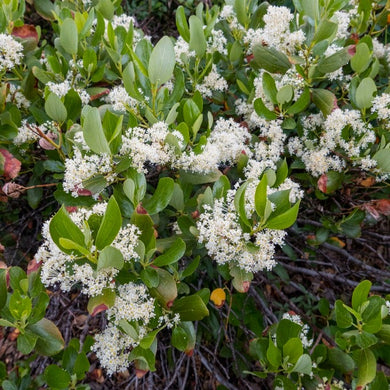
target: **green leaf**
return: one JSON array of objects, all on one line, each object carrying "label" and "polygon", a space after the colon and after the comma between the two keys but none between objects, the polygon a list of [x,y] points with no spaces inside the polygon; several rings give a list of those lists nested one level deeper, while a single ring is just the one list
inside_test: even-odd
[{"label": "green leaf", "polygon": [[294,91],[291,85],[284,85],[277,93],[277,100],[280,105],[283,105],[290,102],[292,99],[294,95]]},{"label": "green leaf", "polygon": [[71,381],[71,377],[69,373],[56,365],[52,364],[52,365],[47,366],[44,372],[44,377],[48,385],[49,386],[54,389],[67,389]]},{"label": "green leaf", "polygon": [[86,113],[84,120],[83,129],[84,137],[87,144],[91,149],[94,152],[98,154],[104,153],[111,154],[111,151],[109,145],[105,136],[100,117],[99,110],[95,107],[90,107]]},{"label": "green leaf", "polygon": [[231,268],[230,273],[230,274],[233,278],[232,283],[233,287],[240,293],[244,293],[248,292],[250,285],[250,283],[253,278],[253,273],[245,271],[237,266]]},{"label": "green leaf", "polygon": [[381,308],[384,303],[384,300],[378,296],[373,296],[369,298],[369,303],[364,309],[362,312],[362,317],[364,322],[368,322],[375,318],[381,318]]},{"label": "green leaf", "polygon": [[155,85],[159,85],[163,84],[169,80],[172,76],[175,65],[175,56],[174,47],[170,38],[165,36],[159,40],[159,41],[153,49],[150,56],[148,70],[149,77],[151,84]]},{"label": "green leaf", "polygon": [[376,85],[373,79],[369,77],[365,77],[360,83],[356,90],[355,98],[357,106],[361,109],[365,109],[371,107],[374,93],[376,93],[377,89]]},{"label": "green leaf", "polygon": [[156,270],[158,274],[159,278],[159,285],[155,288],[150,288],[150,294],[158,300],[164,307],[168,308],[172,307],[172,305],[177,296],[177,285],[175,280],[171,274],[167,271],[163,269],[157,268]]},{"label": "green leaf", "polygon": [[176,262],[184,255],[186,248],[186,246],[184,242],[181,238],[177,238],[175,242],[166,252],[155,259],[153,260],[153,264],[156,266],[161,267],[166,266],[172,264]]},{"label": "green leaf", "polygon": [[143,349],[143,348],[139,346],[134,348],[131,352],[129,356],[129,361],[140,361],[146,363],[149,370],[154,371],[155,371],[155,357],[153,353],[150,349]]},{"label": "green leaf", "polygon": [[293,225],[296,220],[298,214],[300,202],[300,199],[294,206],[287,210],[287,211],[272,218],[267,221],[266,227],[270,229],[279,229],[277,230],[286,229]]},{"label": "green leaf", "polygon": [[268,120],[274,120],[278,117],[276,113],[275,112],[268,109],[265,105],[261,98],[259,96],[254,102],[254,107],[257,114],[258,115]]},{"label": "green leaf", "polygon": [[95,243],[98,250],[102,249],[108,245],[110,245],[117,235],[122,225],[122,218],[121,214],[120,209],[116,201],[114,196],[111,197],[108,203],[107,208],[100,226],[96,238]]},{"label": "green leaf", "polygon": [[282,356],[281,352],[274,344],[271,337],[269,339],[269,343],[268,348],[266,353],[269,363],[276,369],[279,367],[282,361]]},{"label": "green leaf", "polygon": [[172,178],[164,177],[159,180],[157,187],[152,197],[143,201],[142,206],[147,210],[150,215],[153,215],[158,213],[167,207],[173,194],[174,188],[174,181]]},{"label": "green leaf", "polygon": [[390,345],[390,324],[383,324],[379,332],[376,333],[376,337],[377,336],[387,344]]},{"label": "green leaf", "polygon": [[184,209],[184,195],[183,191],[181,187],[178,183],[175,183],[174,186],[174,190],[170,201],[169,204],[177,210],[179,211],[183,211]]},{"label": "green leaf", "polygon": [[53,93],[50,93],[47,98],[45,104],[45,110],[49,117],[55,121],[61,123],[65,122],[67,118],[67,111],[65,106],[59,97]]},{"label": "green leaf", "polygon": [[156,336],[160,330],[161,329],[157,329],[149,333],[140,340],[139,344],[142,348],[146,349],[150,348],[156,337]]},{"label": "green leaf", "polygon": [[267,175],[263,175],[263,176],[256,188],[255,197],[255,209],[257,214],[262,218],[264,217],[267,200],[267,192],[268,182]]},{"label": "green leaf", "polygon": [[203,26],[201,20],[196,16],[193,15],[189,17],[190,35],[189,49],[194,50],[198,57],[202,57],[206,51],[207,45],[203,30]]},{"label": "green leaf", "polygon": [[224,175],[223,175],[214,183],[213,188],[213,196],[215,199],[225,197],[228,190],[230,189],[231,185],[229,179]]},{"label": "green leaf", "polygon": [[200,256],[198,256],[182,271],[181,276],[181,280],[182,280],[194,273],[198,267],[200,262]]},{"label": "green leaf", "polygon": [[313,37],[312,42],[320,42],[327,39],[332,37],[337,31],[338,27],[338,24],[330,21],[326,19],[324,19],[320,21],[320,22]]},{"label": "green leaf", "polygon": [[279,321],[276,332],[276,339],[278,347],[281,348],[287,343],[289,339],[297,338],[300,334],[303,327],[287,319],[283,319]]},{"label": "green leaf", "polygon": [[74,20],[70,18],[66,18],[63,22],[61,26],[60,33],[60,41],[61,45],[65,50],[68,53],[72,55],[76,55],[78,50],[78,33],[76,24]]},{"label": "green leaf", "polygon": [[9,301],[9,310],[12,316],[17,320],[25,321],[30,315],[32,310],[32,303],[30,298],[26,296],[22,296],[19,291],[14,291]]},{"label": "green leaf", "polygon": [[378,342],[378,338],[374,335],[365,331],[362,332],[357,334],[355,338],[355,341],[358,346],[362,349],[365,349],[370,347],[374,345]]},{"label": "green leaf", "polygon": [[108,288],[105,288],[100,295],[92,297],[89,299],[87,307],[88,312],[93,315],[97,314],[99,307],[100,306],[104,305],[106,309],[107,309],[113,306],[115,302],[116,295],[114,291]]},{"label": "green leaf", "polygon": [[353,321],[352,317],[348,310],[345,308],[343,303],[340,299],[335,302],[335,314],[337,325],[338,327],[343,328],[348,328],[352,325]]},{"label": "green leaf", "polygon": [[303,374],[310,375],[312,372],[312,362],[310,356],[307,354],[305,354],[300,356],[297,362],[292,370],[293,372],[297,372]]},{"label": "green leaf", "polygon": [[358,371],[358,377],[357,386],[365,386],[369,383],[373,381],[376,375],[377,364],[375,356],[371,350],[367,349],[364,349],[359,352],[357,361]]},{"label": "green leaf", "polygon": [[126,179],[124,183],[123,184],[123,190],[125,194],[133,204],[135,207],[137,204],[134,197],[136,188],[134,181],[131,179]]},{"label": "green leaf", "polygon": [[287,114],[297,114],[305,110],[310,103],[310,91],[308,87],[305,87],[302,93],[296,101],[286,110]]},{"label": "green leaf", "polygon": [[236,14],[238,22],[243,26],[246,27],[248,22],[247,7],[246,0],[235,0],[234,3],[234,10]]},{"label": "green leaf", "polygon": [[362,42],[360,42],[356,47],[356,51],[355,55],[351,58],[351,66],[353,70],[357,73],[362,73],[367,69],[370,64],[371,60],[371,55],[370,50],[366,43]]},{"label": "green leaf", "polygon": [[85,245],[85,240],[84,236],[82,232],[78,227],[72,220],[66,210],[64,205],[55,215],[50,222],[49,229],[51,237],[57,246],[64,252],[70,254],[75,251],[71,249],[67,249],[60,244],[60,238],[64,238],[74,242],[81,246]]},{"label": "green leaf", "polygon": [[186,349],[188,341],[188,336],[186,330],[179,326],[173,329],[172,333],[171,342],[172,346],[178,349],[178,350],[183,351]]},{"label": "green leaf", "polygon": [[390,149],[382,149],[380,150],[374,154],[373,159],[378,162],[377,163],[377,167],[381,169],[382,172],[390,172]]},{"label": "green leaf", "polygon": [[245,203],[246,203],[245,198],[245,194],[246,188],[249,182],[245,182],[244,184],[240,186],[236,192],[234,199],[234,203],[235,209],[243,223],[249,227],[251,227],[251,225],[246,214]]},{"label": "green leaf", "polygon": [[17,339],[17,348],[21,353],[26,355],[30,353],[31,353],[34,348],[38,338],[38,336],[31,332],[26,330],[24,333],[20,334],[19,335]]},{"label": "green leaf", "polygon": [[181,179],[184,183],[190,183],[194,185],[201,184],[203,184],[215,182],[219,179],[222,174],[219,170],[214,170],[216,171],[206,174],[201,174],[182,171],[179,171],[179,175]]},{"label": "green leaf", "polygon": [[354,289],[352,297],[352,306],[354,310],[359,311],[360,308],[362,304],[366,301],[367,301],[369,291],[370,291],[372,284],[369,280],[364,280]]},{"label": "green leaf", "polygon": [[205,317],[209,315],[209,312],[205,304],[202,299],[199,295],[190,295],[192,296],[187,296],[179,299],[175,301],[172,307],[173,312],[180,314],[181,321],[194,321],[201,320]]},{"label": "green leaf", "polygon": [[271,73],[279,73],[284,74],[291,66],[288,57],[284,54],[278,51],[274,48],[266,47],[260,45],[256,45],[253,51],[255,64]]},{"label": "green leaf", "polygon": [[277,90],[275,81],[272,76],[269,73],[265,72],[263,73],[262,82],[263,90],[268,99],[274,104],[274,105],[278,103],[277,96],[278,91]]},{"label": "green leaf", "polygon": [[346,48],[344,48],[327,57],[322,58],[319,62],[317,68],[322,74],[331,73],[337,70],[348,63],[351,57]]},{"label": "green leaf", "polygon": [[39,336],[36,343],[35,347],[35,351],[42,355],[49,356],[54,355],[61,351],[64,347],[64,341],[61,334],[59,330],[53,322],[43,317],[41,320],[34,324],[30,324],[27,328],[31,331]]},{"label": "green leaf", "polygon": [[186,42],[190,42],[190,32],[187,21],[185,13],[184,7],[180,5],[177,9],[176,12],[176,23],[177,29],[179,33]]},{"label": "green leaf", "polygon": [[148,268],[143,269],[140,274],[141,279],[145,284],[148,288],[154,288],[158,287],[159,283],[159,277],[158,273],[155,268],[150,267],[146,267]]},{"label": "green leaf", "polygon": [[331,92],[328,90],[317,88],[316,89],[312,89],[312,98],[314,103],[321,111],[324,115],[325,116],[329,115],[333,110],[335,108],[335,104],[337,104],[337,99],[335,95]]},{"label": "green leaf", "polygon": [[121,251],[111,246],[106,246],[100,253],[98,260],[97,267],[98,271],[104,268],[108,268],[112,267],[119,270],[123,269],[124,261]]},{"label": "green leaf", "polygon": [[297,337],[288,340],[283,346],[283,357],[286,358],[288,357],[288,362],[291,363],[296,363],[303,353],[303,350],[302,341]]}]

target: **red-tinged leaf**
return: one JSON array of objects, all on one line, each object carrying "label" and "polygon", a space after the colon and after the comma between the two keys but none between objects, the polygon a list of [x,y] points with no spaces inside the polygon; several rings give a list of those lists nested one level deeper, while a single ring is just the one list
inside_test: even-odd
[{"label": "red-tinged leaf", "polygon": [[19,173],[21,168],[21,162],[12,155],[11,153],[4,149],[0,149],[0,152],[4,158],[4,164],[2,168],[0,165],[0,172],[3,171],[3,175],[4,175],[6,179],[13,179],[18,176]]},{"label": "red-tinged leaf", "polygon": [[321,192],[326,193],[327,181],[328,179],[326,174],[324,172],[324,175],[323,173],[317,183],[318,188]]},{"label": "red-tinged leaf", "polygon": [[141,203],[137,205],[136,210],[137,214],[148,214],[147,210],[143,207]]},{"label": "red-tinged leaf", "polygon": [[97,315],[99,313],[104,311],[108,309],[108,306],[104,304],[99,304],[101,305],[96,306],[93,310],[91,314],[92,317]]},{"label": "red-tinged leaf", "polygon": [[355,55],[356,53],[356,45],[349,45],[347,51],[348,53],[351,57]]},{"label": "red-tinged leaf", "polygon": [[194,350],[193,348],[191,349],[183,351],[185,352],[185,353],[188,357],[192,357],[193,355]]},{"label": "red-tinged leaf", "polygon": [[144,370],[136,368],[135,373],[136,371],[136,377],[139,379],[145,376],[148,372],[148,370]]},{"label": "red-tinged leaf", "polygon": [[46,136],[48,138],[40,138],[38,143],[41,148],[45,150],[55,150],[56,148],[49,140],[49,139],[55,142],[57,139],[57,135],[53,133],[49,132]]},{"label": "red-tinged leaf", "polygon": [[107,95],[111,92],[110,91],[109,89],[106,89],[96,94],[94,94],[90,96],[90,100],[93,101],[98,99],[102,97],[103,96]]},{"label": "red-tinged leaf", "polygon": [[34,40],[38,45],[39,39],[38,34],[36,29],[34,25],[30,25],[26,24],[25,25],[18,27],[14,27],[11,34],[16,37],[23,39],[30,40]]},{"label": "red-tinged leaf", "polygon": [[42,264],[42,261],[37,262],[35,258],[28,263],[27,270],[27,275],[29,275],[31,273],[39,270]]},{"label": "red-tinged leaf", "polygon": [[383,215],[388,216],[390,215],[390,199],[381,199],[374,202],[374,206],[379,213]]}]

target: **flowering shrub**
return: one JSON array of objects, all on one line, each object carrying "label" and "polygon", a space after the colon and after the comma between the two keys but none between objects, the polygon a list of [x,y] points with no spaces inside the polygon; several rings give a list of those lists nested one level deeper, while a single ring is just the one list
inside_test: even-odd
[{"label": "flowering shrub", "polygon": [[[62,207],[42,227],[43,242],[35,256],[43,286],[68,292],[76,288],[89,298],[88,311],[93,316],[103,312],[108,325],[97,334],[92,349],[109,375],[123,371],[134,361],[139,376],[155,368],[157,340],[164,329],[172,329],[172,346],[191,355],[196,344],[195,322],[209,316],[210,289],[195,286],[191,279],[206,264],[241,293],[248,292],[254,273],[269,271],[276,266],[275,254],[295,222],[305,196],[325,200],[344,185],[369,179],[378,186],[379,198],[385,198],[390,172],[389,92],[387,88],[390,56],[388,46],[382,43],[389,12],[385,2],[294,0],[295,14],[288,7],[243,0],[227,1],[223,8],[198,6],[188,21],[183,6],[176,11],[177,39],[165,36],[155,44],[137,26],[137,20],[123,13],[119,1],[33,1],[36,12],[52,26],[46,41],[40,28],[24,23],[25,1],[5,0],[0,9],[0,141],[6,148],[0,150],[0,166],[4,194],[17,199],[26,190],[30,207],[36,208],[43,199],[38,187],[57,186],[54,195]],[[360,389],[372,382],[381,384],[388,379],[376,373],[374,345],[389,343],[386,306],[383,298],[369,296],[364,286],[365,293],[349,308],[337,300],[334,313],[338,328],[357,327],[341,334],[329,328],[339,347],[327,350],[320,337],[313,347],[306,325],[292,313],[269,329],[268,336],[251,343],[255,356],[265,368],[256,374],[263,379],[269,373],[285,373],[275,378],[276,388],[331,388],[341,388],[342,374],[357,371],[355,387]],[[35,297],[24,277],[8,286],[5,272],[1,287],[3,325],[27,330],[17,341],[22,352],[42,351],[42,335],[31,310]],[[324,220],[325,238],[316,237],[315,246],[327,240],[329,230],[357,237],[364,214],[380,207],[352,203],[352,212],[333,224]],[[32,172],[28,187],[18,184],[20,161]],[[26,303],[26,312],[13,314],[15,324],[8,312],[16,299]],[[348,370],[340,367],[339,357],[348,363]],[[57,335],[57,347],[63,348],[63,340]],[[28,157],[38,155],[39,162]]]}]

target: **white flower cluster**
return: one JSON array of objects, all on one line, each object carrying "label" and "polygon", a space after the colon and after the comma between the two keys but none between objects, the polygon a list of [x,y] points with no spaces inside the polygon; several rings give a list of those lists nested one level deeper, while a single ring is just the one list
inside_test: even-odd
[{"label": "white flower cluster", "polygon": [[10,35],[2,33],[0,35],[0,73],[12,70],[16,65],[20,65],[23,57],[23,45],[17,41]]},{"label": "white flower cluster", "polygon": [[228,89],[228,85],[226,81],[218,72],[217,68],[214,63],[211,70],[205,78],[204,78],[202,83],[197,85],[196,88],[201,94],[203,98],[212,98],[212,91],[218,91],[223,92]]},{"label": "white flower cluster", "polygon": [[269,6],[266,13],[263,18],[265,24],[264,27],[256,30],[250,29],[247,31],[245,37],[243,38],[245,43],[249,46],[248,51],[250,53],[252,52],[255,45],[259,44],[273,47],[282,52],[290,55],[296,53],[296,48],[302,45],[305,39],[305,35],[302,30],[290,31],[290,23],[294,17],[290,10],[287,7]]},{"label": "white flower cluster", "polygon": [[144,172],[145,170],[144,166],[147,162],[158,165],[166,165],[176,160],[176,147],[166,142],[167,135],[170,135],[176,139],[181,149],[183,146],[184,139],[181,133],[176,130],[170,131],[167,124],[164,122],[158,122],[149,128],[136,127],[128,129],[126,133],[122,137],[122,146],[120,150],[120,154],[129,156],[132,160],[132,165],[140,172]]},{"label": "white flower cluster", "polygon": [[30,142],[36,141],[40,139],[40,136],[38,132],[38,129],[46,135],[52,134],[56,132],[56,126],[54,122],[48,121],[40,125],[28,122],[27,119],[23,119],[21,125],[18,129],[18,135],[12,140],[16,145],[20,145],[25,143]]},{"label": "white flower cluster", "polygon": [[371,110],[377,113],[378,119],[385,122],[387,127],[389,127],[390,111],[390,94],[386,93],[381,94],[383,95],[377,96],[375,97],[372,102],[372,106]]},{"label": "white flower cluster", "polygon": [[11,83],[9,85],[9,91],[6,98],[6,102],[13,102],[20,109],[27,109],[31,104],[31,103],[24,95],[21,89],[19,88],[15,85]]},{"label": "white flower cluster", "polygon": [[[106,370],[108,375],[123,371],[127,369],[129,365],[129,358],[132,348],[136,347],[141,339],[146,336],[150,330],[150,321],[156,316],[154,299],[150,297],[146,287],[144,285],[131,282],[120,286],[113,306],[107,310],[108,325],[103,332],[95,336],[95,343],[91,348],[96,354],[102,366]],[[165,314],[158,318],[158,327],[165,327],[170,328],[180,322],[180,316],[177,314],[172,316]],[[133,336],[124,332],[120,328],[123,321],[130,323],[134,330]]]},{"label": "white flower cluster", "polygon": [[310,329],[308,325],[303,323],[300,316],[296,314],[293,312],[288,312],[283,314],[282,319],[286,319],[291,321],[303,327],[300,333],[300,338],[302,342],[303,347],[305,348],[309,348],[311,347],[313,343],[313,339],[309,339],[308,336]]},{"label": "white flower cluster", "polygon": [[[376,137],[371,125],[366,123],[361,119],[360,112],[356,110],[347,110],[335,109],[324,121],[321,115],[313,115],[308,117],[303,121],[304,131],[303,137],[294,137],[289,140],[288,147],[290,154],[301,158],[305,165],[307,170],[314,176],[319,176],[325,173],[329,170],[341,171],[345,166],[345,161],[340,158],[335,152],[340,152],[346,158],[350,159],[354,165],[360,166],[361,169],[370,169],[376,165],[375,161],[364,155],[371,144],[375,142]],[[316,133],[320,134],[318,138],[313,137]]]},{"label": "white flower cluster", "polygon": [[[259,230],[257,226],[254,226],[252,234],[244,232],[239,222],[239,218],[234,205],[234,198],[236,193],[236,189],[228,191],[226,199],[215,199],[213,206],[204,205],[205,212],[201,214],[197,224],[197,228],[199,232],[198,241],[204,244],[210,256],[219,264],[223,264],[228,263],[232,265],[236,265],[247,272],[257,272],[265,269],[268,270],[272,269],[276,263],[274,259],[275,247],[283,245],[286,232],[282,230],[265,229]],[[250,206],[246,210],[248,215],[252,215],[254,211],[254,203],[250,191],[246,197],[247,202]]]},{"label": "white flower cluster", "polygon": [[[75,284],[81,284],[81,291],[88,296],[95,296],[100,294],[104,288],[115,288],[114,279],[118,272],[115,268],[109,267],[98,270],[89,263],[84,261],[80,261],[75,255],[62,252],[53,241],[49,230],[50,220],[43,225],[42,233],[44,240],[35,257],[37,262],[42,262],[41,277],[42,282],[47,286],[53,286],[58,284],[63,291],[69,291]],[[140,232],[136,226],[128,225],[119,231],[118,235],[111,245],[117,249],[123,251],[124,261],[138,260],[139,258],[134,248],[138,245],[138,239]],[[69,214],[73,222],[84,232],[85,227],[85,223],[92,214],[103,216],[108,203],[98,203],[90,209],[81,208]],[[95,250],[92,246],[91,251]]]},{"label": "white flower cluster", "polygon": [[138,111],[138,101],[130,97],[123,86],[115,86],[106,97],[105,100],[107,103],[111,104],[114,110],[120,113],[125,113],[128,109],[132,110],[136,112]]},{"label": "white flower cluster", "polygon": [[114,169],[115,165],[111,156],[105,153],[99,155],[95,154],[82,153],[80,149],[74,146],[73,151],[73,158],[67,158],[65,162],[65,170],[63,186],[65,192],[70,192],[75,197],[79,196],[80,191],[84,189],[84,182],[89,179],[97,175],[103,175],[109,185],[115,180],[116,176]]},{"label": "white flower cluster", "polygon": [[206,173],[216,170],[221,163],[231,164],[234,163],[242,152],[249,154],[250,152],[246,144],[250,137],[248,130],[244,127],[237,123],[232,119],[227,119],[219,118],[216,122],[214,127],[202,151],[198,155],[191,150],[182,154],[175,164],[176,167],[195,172],[202,173]]},{"label": "white flower cluster", "polygon": [[[90,100],[90,96],[86,90],[82,87],[78,86],[82,78],[80,73],[80,69],[84,66],[82,60],[77,61],[76,64],[73,60],[69,60],[69,68],[64,81],[56,83],[51,81],[47,82],[46,85],[49,91],[54,94],[61,98],[65,97],[72,88],[79,96],[81,100],[82,105],[87,105]],[[44,63],[48,66],[47,62]],[[52,69],[53,73],[55,71]]]},{"label": "white flower cluster", "polygon": [[179,36],[175,43],[174,50],[175,51],[176,63],[183,66],[185,64],[190,60],[188,59],[195,57],[196,54],[194,50],[190,51],[189,46],[189,44],[180,36]]}]

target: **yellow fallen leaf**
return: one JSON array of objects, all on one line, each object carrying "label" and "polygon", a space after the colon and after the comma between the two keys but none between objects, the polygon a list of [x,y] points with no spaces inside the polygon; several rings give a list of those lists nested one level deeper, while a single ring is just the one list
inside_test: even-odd
[{"label": "yellow fallen leaf", "polygon": [[226,295],[225,291],[221,288],[216,288],[218,289],[213,290],[211,294],[210,299],[215,305],[218,308],[222,307],[226,299]]}]

